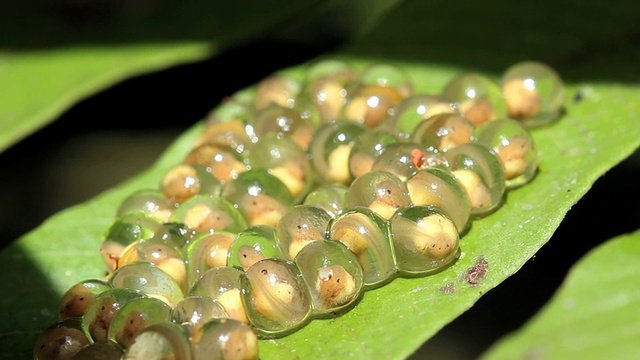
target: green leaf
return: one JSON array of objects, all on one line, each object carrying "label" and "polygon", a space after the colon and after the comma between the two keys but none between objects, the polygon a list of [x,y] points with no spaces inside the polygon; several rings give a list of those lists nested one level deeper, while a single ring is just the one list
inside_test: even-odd
[{"label": "green leaf", "polygon": [[134,75],[161,69],[177,63],[199,60],[211,55],[211,46],[207,43],[185,43],[169,44],[151,44],[112,46],[81,46],[61,49],[28,51],[24,52],[0,51],[0,83],[8,85],[0,87],[0,152],[53,120],[78,101],[98,91]]},{"label": "green leaf", "polygon": [[[487,17],[464,17],[465,13],[476,14],[484,4],[469,3],[462,11],[453,5],[417,1],[402,3],[372,31],[338,52],[361,65],[371,61],[393,61],[408,69],[420,91],[437,92],[458,71],[472,69],[496,76],[511,62],[530,57],[551,62],[567,80],[568,94],[583,93],[582,102],[567,101],[565,115],[558,123],[532,131],[541,156],[539,173],[532,183],[508,193],[505,204],[496,213],[475,222],[461,243],[463,256],[452,268],[428,277],[396,280],[381,288],[367,292],[355,309],[335,319],[315,320],[299,331],[282,339],[261,341],[261,357],[265,359],[368,358],[402,359],[411,354],[427,339],[453,319],[471,307],[482,295],[514,273],[546,243],[566,213],[602,174],[640,147],[640,131],[635,118],[640,90],[626,83],[626,74],[636,66],[639,52],[635,48],[625,57],[615,51],[576,59],[577,50],[596,44],[608,35],[625,32],[632,28],[633,13],[616,13],[616,5],[602,9],[589,5],[576,9],[569,5],[557,4],[552,8],[565,23],[538,25],[530,20],[547,16],[550,9],[537,3],[536,8],[524,9],[522,4],[496,6]],[[59,213],[0,253],[0,288],[5,308],[0,326],[1,354],[10,354],[12,349],[27,358],[38,332],[55,319],[56,308],[61,294],[77,281],[103,276],[105,272],[98,251],[100,241],[120,202],[135,189],[156,187],[164,172],[183,158],[202,125],[183,135],[149,170],[88,202]],[[481,261],[487,262],[488,271],[475,285],[467,280],[467,272]],[[570,23],[575,14],[582,16],[598,15],[600,23]],[[603,34],[594,30],[603,23],[611,23],[614,28]],[[286,70],[299,75],[302,68]]]},{"label": "green leaf", "polygon": [[559,290],[545,307],[521,329],[498,342],[481,357],[485,359],[514,359],[518,358],[559,359],[577,358],[584,359],[601,359],[605,358],[630,359],[637,357],[638,337],[640,333],[640,289],[634,285],[640,283],[640,264],[637,260],[640,253],[640,231],[614,238],[591,251],[575,264]]}]

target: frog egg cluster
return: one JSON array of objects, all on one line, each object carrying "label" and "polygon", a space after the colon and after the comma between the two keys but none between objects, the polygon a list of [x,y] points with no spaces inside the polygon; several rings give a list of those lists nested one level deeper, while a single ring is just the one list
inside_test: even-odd
[{"label": "frog egg cluster", "polygon": [[208,115],[206,126],[183,161],[169,170],[154,189],[141,190],[124,199],[99,248],[109,274],[105,278],[84,280],[70,288],[60,301],[59,322],[42,332],[34,347],[35,359],[89,359],[99,355],[107,359],[257,359],[258,339],[285,336],[313,319],[337,315],[353,308],[366,290],[384,285],[399,276],[421,276],[438,272],[457,261],[461,241],[471,222],[500,208],[505,192],[533,180],[537,167],[537,154],[529,128],[552,121],[560,114],[564,96],[562,82],[552,68],[537,62],[518,63],[506,70],[500,82],[478,73],[463,73],[451,79],[440,93],[420,93],[403,68],[377,62],[359,70],[341,59],[322,59],[310,65],[301,80],[276,72],[253,87],[228,98]]}]

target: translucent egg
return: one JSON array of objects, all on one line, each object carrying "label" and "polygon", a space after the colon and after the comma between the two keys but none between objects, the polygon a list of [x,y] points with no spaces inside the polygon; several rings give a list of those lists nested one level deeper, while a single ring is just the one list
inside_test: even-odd
[{"label": "translucent egg", "polygon": [[244,272],[236,268],[225,266],[213,268],[205,272],[194,284],[189,292],[189,296],[205,296],[213,299],[223,306],[229,317],[243,322],[248,323],[245,308],[242,299],[242,292],[241,277]]},{"label": "translucent egg", "polygon": [[402,98],[410,96],[414,91],[414,86],[410,76],[402,67],[389,63],[378,62],[367,65],[361,72],[357,80],[360,85],[373,85],[396,89]]},{"label": "translucent egg", "polygon": [[307,152],[289,138],[285,137],[280,137],[275,134],[271,133],[263,137],[255,144],[250,149],[247,159],[252,169],[267,169],[273,175],[283,182],[293,196],[296,202],[302,199],[310,190],[313,185],[315,176],[314,176],[311,162],[307,156]]},{"label": "translucent egg", "polygon": [[291,193],[287,187],[282,181],[265,169],[252,169],[242,174],[225,188],[224,195],[229,201],[233,202],[242,213],[247,220],[247,226],[262,225],[269,225],[275,227],[282,216],[295,202]]},{"label": "translucent egg", "polygon": [[213,233],[217,231],[238,232],[247,227],[247,222],[241,212],[235,207],[233,203],[226,198],[219,195],[214,195],[200,194],[192,197],[180,205],[173,213],[171,219],[172,221],[185,224],[188,228],[197,234],[202,234]]},{"label": "translucent egg", "polygon": [[398,270],[403,274],[409,275],[418,274],[426,274],[438,271],[450,264],[457,259],[458,251],[459,234],[456,225],[447,215],[432,206],[415,206],[400,209],[391,220],[391,226],[393,245],[396,257]]},{"label": "translucent egg", "polygon": [[66,291],[60,302],[58,314],[60,320],[64,320],[68,318],[81,317],[85,312],[90,303],[101,293],[113,287],[110,284],[102,280],[94,279],[88,279],[75,284]]},{"label": "translucent egg", "polygon": [[369,128],[376,128],[384,119],[393,114],[394,109],[402,102],[403,98],[401,92],[396,88],[377,85],[361,85],[349,91],[346,104],[344,105],[343,110],[339,117],[340,119],[365,125]]},{"label": "translucent egg", "polygon": [[179,248],[189,243],[193,237],[193,234],[185,224],[171,221],[171,218],[169,222],[162,223],[151,239],[143,239],[139,241],[153,240],[172,246]]},{"label": "translucent egg", "polygon": [[193,332],[198,331],[197,329],[202,327],[208,320],[216,319],[229,318],[224,306],[208,296],[188,296],[171,309],[171,318],[174,323],[180,324],[192,327]]},{"label": "translucent egg", "polygon": [[101,245],[100,250],[104,262],[110,271],[114,270],[117,266],[117,262],[125,248],[132,244],[146,239],[161,238],[166,234],[162,224],[154,217],[149,216],[142,213],[128,213],[117,218],[111,223],[106,232],[105,238]]},{"label": "translucent egg", "polygon": [[[206,134],[207,132],[208,126],[212,125],[238,122],[245,124],[250,123],[255,113],[253,106],[249,104],[248,98],[253,98],[254,94],[252,93],[247,93],[247,91],[251,92],[252,89],[245,89],[244,91],[240,91],[232,96],[224,98],[220,103],[207,114],[206,119],[206,127],[202,134],[200,143],[205,143],[209,141],[201,141],[207,138]],[[236,125],[232,125],[231,129],[235,129]],[[213,143],[217,143],[215,140]]]},{"label": "translucent egg", "polygon": [[236,237],[236,233],[221,231],[217,231],[212,234],[204,234],[198,237],[186,247],[185,253],[187,262],[187,269],[189,284],[193,284],[207,271],[212,268],[220,266],[227,266],[228,262],[228,253],[230,248]]},{"label": "translucent egg", "polygon": [[355,144],[357,138],[365,132],[365,127],[360,124],[352,122],[332,122],[321,125],[315,133],[310,147],[310,151],[313,167],[320,180],[325,183],[335,183],[347,185],[351,182],[352,178],[349,169],[349,158],[351,150]]},{"label": "translucent egg", "polygon": [[262,109],[256,114],[256,118],[252,125],[258,140],[269,134],[274,134],[288,138],[306,151],[308,148],[315,130],[315,126],[312,120],[307,116],[310,114],[301,112],[299,108],[290,108],[273,104]]},{"label": "translucent egg", "polygon": [[414,130],[411,136],[411,140],[416,143],[420,144],[429,149],[445,152],[451,148],[461,144],[473,141],[473,134],[475,127],[471,122],[461,115],[444,113],[442,114],[437,114],[429,118],[422,121]]},{"label": "translucent egg", "polygon": [[143,189],[134,192],[126,198],[120,205],[117,211],[116,216],[140,212],[156,219],[160,222],[167,222],[174,207],[169,200],[165,197],[163,193],[157,189]]},{"label": "translucent egg", "polygon": [[454,104],[438,95],[420,93],[413,95],[403,100],[397,107],[393,115],[387,118],[379,127],[397,136],[402,139],[409,139],[415,128],[424,120],[441,113],[457,113]]},{"label": "translucent egg", "polygon": [[237,153],[241,154],[251,142],[251,138],[247,132],[247,124],[254,120],[254,115],[246,106],[242,106],[239,111],[223,121],[211,119],[212,121],[207,122],[206,126],[196,141],[193,147],[197,147],[206,144],[216,145],[234,150]]},{"label": "translucent egg", "polygon": [[507,114],[506,107],[499,84],[487,76],[479,73],[471,72],[463,72],[453,77],[445,86],[442,92],[442,96],[448,100],[458,104],[458,108],[462,115],[476,126],[486,122],[505,117]]},{"label": "translucent egg", "polygon": [[277,241],[276,230],[273,226],[267,225],[258,225],[247,228],[239,233],[229,249],[229,253],[228,266],[235,267],[246,271],[253,264],[265,258],[285,258],[284,254]]},{"label": "translucent egg", "polygon": [[[314,130],[323,123],[321,111],[316,104],[312,102],[310,98],[298,98],[295,105],[293,109],[298,112],[303,120],[303,122],[312,125]],[[300,143],[305,151],[308,150],[309,143],[310,139],[301,138],[299,143]],[[313,133],[310,135],[313,136]]]},{"label": "translucent egg", "polygon": [[39,334],[35,342],[33,352],[35,360],[66,359],[70,359],[82,349],[91,343],[90,339],[86,336],[77,318],[62,320],[50,326]]},{"label": "translucent egg", "polygon": [[225,184],[238,177],[238,175],[246,171],[246,167],[243,156],[237,150],[230,147],[218,144],[213,144],[206,143],[193,148],[187,155],[184,160],[184,164],[198,165],[204,168],[223,184]]},{"label": "translucent egg", "polygon": [[311,304],[307,290],[299,269],[293,262],[277,259],[265,259],[258,262],[248,269],[242,277],[243,301],[251,325],[257,332],[266,336],[284,335],[302,326],[309,318]]},{"label": "translucent egg", "polygon": [[363,282],[365,287],[376,287],[390,280],[396,272],[394,257],[389,239],[391,235],[389,229],[389,223],[374,212],[364,207],[359,207],[346,210],[329,223],[329,238],[344,244],[356,257],[363,269]]},{"label": "translucent egg", "polygon": [[355,255],[345,245],[338,241],[326,240],[319,240],[308,245],[299,252],[294,261],[300,269],[308,288],[311,298],[314,316],[337,312],[350,306],[358,299],[362,291],[363,279],[363,270]]},{"label": "translucent egg", "polygon": [[275,104],[279,106],[292,108],[295,104],[295,100],[298,95],[301,86],[300,82],[292,77],[281,73],[280,73],[270,75],[259,81],[257,85],[253,103],[256,109],[263,109],[272,105]]},{"label": "translucent egg", "polygon": [[143,297],[143,294],[127,288],[114,288],[105,291],[98,295],[94,300],[87,308],[82,318],[82,327],[85,333],[89,335],[94,342],[108,341],[108,330],[114,317],[118,310],[124,306],[128,302],[134,299]]},{"label": "translucent egg", "polygon": [[520,120],[524,126],[531,127],[548,123],[554,120],[560,115],[565,98],[564,85],[559,75],[550,67],[544,63],[533,61],[526,61],[512,65],[504,71],[501,81],[502,91],[506,104],[509,118]]},{"label": "translucent egg", "polygon": [[166,359],[179,360],[193,360],[191,346],[187,329],[180,325],[172,323],[160,323],[158,324],[153,324],[141,330],[133,339],[130,346],[125,350],[124,359],[139,360],[162,360]]},{"label": "translucent egg", "polygon": [[505,182],[505,175],[500,161],[495,154],[485,147],[476,143],[466,143],[453,148],[448,151],[444,155],[448,162],[449,170],[466,191],[469,197],[471,206],[471,215],[477,217],[486,215],[498,208],[502,201],[506,189]]},{"label": "translucent egg", "polygon": [[136,334],[144,328],[149,325],[157,323],[165,323],[171,321],[171,307],[159,299],[145,297],[141,297],[129,301],[118,310],[112,320],[108,330],[108,339],[116,342],[124,348],[127,348]]},{"label": "translucent egg", "polygon": [[151,297],[157,298],[172,306],[181,301],[184,297],[182,290],[177,282],[167,273],[158,267],[146,262],[134,262],[119,268],[110,276],[109,283],[116,288],[124,288],[139,292]]},{"label": "translucent egg", "polygon": [[442,154],[434,150],[430,150],[423,146],[412,142],[401,142],[391,145],[380,155],[375,160],[371,170],[386,171],[396,175],[403,181],[415,174],[419,169],[440,164],[445,161]]},{"label": "translucent egg", "polygon": [[357,74],[350,64],[343,60],[332,58],[324,58],[311,63],[308,67],[303,82],[303,89],[299,99],[309,98],[318,109],[320,114],[320,119],[322,123],[336,121],[344,105],[346,104],[348,92],[356,78]]},{"label": "translucent egg", "polygon": [[469,224],[471,210],[471,206],[469,198],[465,190],[450,172],[444,169],[434,167],[420,170],[410,178],[406,182],[412,205],[417,206],[433,206],[440,209],[450,217],[456,226],[459,233],[465,232]]},{"label": "translucent egg", "polygon": [[333,218],[339,214],[345,206],[346,196],[348,189],[345,185],[339,184],[330,184],[320,184],[305,197],[303,204],[317,207],[324,210]]},{"label": "translucent egg", "polygon": [[160,187],[163,195],[172,202],[181,203],[185,201],[189,198],[200,193],[205,194],[213,194],[217,195],[221,193],[222,189],[222,183],[203,167],[199,165],[191,164],[180,164],[169,169],[165,174],[161,182]]},{"label": "translucent egg", "polygon": [[352,178],[356,178],[372,169],[375,159],[385,151],[387,147],[398,142],[398,139],[392,134],[387,131],[381,130],[371,130],[361,135],[355,143],[349,155],[349,168]]},{"label": "translucent egg", "polygon": [[309,205],[297,205],[285,214],[277,225],[276,229],[277,233],[277,240],[284,254],[289,260],[293,260],[299,251],[310,243],[319,240],[326,238],[326,231],[328,223],[331,217],[326,211],[321,208]]},{"label": "translucent egg", "polygon": [[118,261],[118,269],[128,264],[141,261],[149,263],[161,269],[173,278],[184,293],[187,289],[188,285],[187,274],[187,270],[184,257],[181,249],[176,246],[162,242],[161,240],[149,239],[151,240],[142,241],[133,244],[126,248]]},{"label": "translucent egg", "polygon": [[476,142],[494,151],[501,160],[506,180],[506,185],[508,189],[517,187],[526,184],[535,176],[537,168],[537,152],[534,143],[534,139],[526,128],[518,122],[510,119],[501,119],[483,125],[477,128],[474,134]]},{"label": "translucent egg", "polygon": [[398,208],[410,205],[410,197],[405,183],[396,175],[390,172],[382,170],[372,170],[355,179],[350,186],[346,198],[346,204],[348,208],[360,206],[367,207],[383,218],[388,220],[395,212]]},{"label": "translucent egg", "polygon": [[88,345],[84,347],[78,352],[73,356],[73,360],[119,360],[123,358],[124,349],[114,341],[107,341],[105,342],[95,342]]},{"label": "translucent egg", "polygon": [[243,323],[233,319],[213,319],[203,324],[202,328],[192,337],[193,349],[193,360],[221,359],[226,360],[257,360],[259,354],[258,345],[258,338],[249,326]]}]

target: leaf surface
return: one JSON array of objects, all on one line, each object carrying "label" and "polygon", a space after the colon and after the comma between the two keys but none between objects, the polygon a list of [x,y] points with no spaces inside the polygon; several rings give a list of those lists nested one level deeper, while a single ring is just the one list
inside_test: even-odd
[{"label": "leaf surface", "polygon": [[519,330],[508,336],[493,346],[481,357],[487,360],[525,358],[556,359],[578,358],[583,359],[600,359],[605,358],[628,359],[637,357],[638,338],[640,334],[640,290],[632,284],[640,284],[640,264],[637,260],[640,253],[640,231],[613,238],[585,255],[571,270],[564,282],[550,301],[539,313]]}]

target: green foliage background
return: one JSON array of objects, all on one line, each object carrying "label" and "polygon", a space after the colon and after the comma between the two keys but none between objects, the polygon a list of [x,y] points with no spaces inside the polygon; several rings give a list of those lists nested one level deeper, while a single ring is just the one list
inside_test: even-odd
[{"label": "green foliage background", "polygon": [[[437,275],[416,279],[398,279],[382,288],[367,292],[356,308],[340,318],[316,321],[289,337],[261,342],[262,358],[406,358],[446,325],[472,307],[487,292],[518,271],[551,237],[567,213],[601,176],[636,151],[640,142],[638,116],[640,47],[636,25],[640,11],[633,1],[616,0],[612,3],[555,1],[526,4],[514,2],[372,1],[301,1],[294,4],[280,1],[243,1],[219,6],[203,1],[185,3],[166,1],[104,1],[89,5],[70,0],[34,1],[5,6],[0,16],[0,32],[9,35],[0,39],[0,149],[8,149],[51,122],[71,106],[130,77],[175,66],[214,60],[248,43],[281,44],[277,52],[249,53],[242,63],[225,64],[230,72],[256,74],[242,86],[260,80],[255,68],[281,70],[299,77],[306,62],[320,55],[337,53],[360,65],[375,61],[389,61],[407,68],[421,91],[438,92],[450,77],[462,70],[475,70],[496,77],[513,62],[531,59],[543,61],[555,67],[567,83],[566,113],[558,123],[533,131],[541,155],[540,172],[534,183],[508,193],[505,205],[493,215],[475,222],[461,244],[464,256],[455,266]],[[190,118],[180,125],[188,129],[149,168],[90,200],[52,216],[40,226],[6,245],[0,256],[0,291],[3,295],[0,358],[29,358],[36,335],[54,320],[59,296],[75,282],[101,276],[104,270],[96,249],[121,200],[137,188],[155,187],[165,170],[182,159],[200,128],[199,118]],[[599,281],[596,294],[570,284],[531,325],[487,353],[486,358],[512,358],[516,353],[554,359],[573,354],[596,358],[601,353],[588,351],[602,331],[625,334],[598,343],[602,352],[615,348],[621,358],[632,358],[638,327],[628,320],[638,318],[636,289],[623,285],[638,279],[632,272],[617,273],[610,266],[637,258],[637,232],[589,257],[575,273]],[[552,310],[563,297],[575,296],[575,303],[612,299],[623,306],[602,306],[599,313],[560,329],[552,323],[560,316]],[[491,269],[476,288],[464,282],[464,273],[482,256]],[[220,90],[217,78],[204,80],[223,97],[239,89],[238,82]],[[307,50],[304,55],[287,53],[287,47]],[[614,249],[619,260],[612,263],[606,253]],[[442,286],[454,286],[455,294],[443,294]],[[573,336],[569,345],[557,340]],[[571,307],[559,312],[571,317]],[[547,335],[556,331],[564,336]],[[220,97],[211,99],[213,107]]]}]

